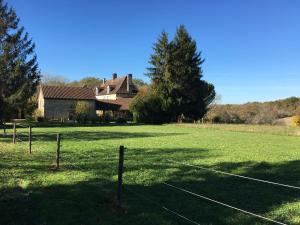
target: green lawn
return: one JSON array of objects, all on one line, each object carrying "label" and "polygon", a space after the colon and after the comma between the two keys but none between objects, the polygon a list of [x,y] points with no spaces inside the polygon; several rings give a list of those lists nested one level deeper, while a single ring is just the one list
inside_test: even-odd
[{"label": "green lawn", "polygon": [[[300,224],[300,191],[211,172],[173,163],[172,160],[257,178],[296,186],[300,186],[300,129],[268,126],[222,125],[199,125],[189,124],[175,125],[156,126],[110,126],[33,128],[33,152],[30,156],[27,152],[28,142],[19,142],[15,145],[11,144],[11,137],[0,137],[0,224],[7,225],[55,225],[82,225],[95,224],[108,225],[112,224],[167,225],[190,224],[184,220],[162,209],[162,205],[202,224],[232,224],[236,225],[253,224],[273,224],[262,220],[173,189],[164,185],[165,182],[231,205],[289,224]],[[119,145],[125,145],[124,178],[124,211],[117,210],[114,203],[116,192],[118,149]],[[53,163],[55,159],[56,139],[57,131],[63,134],[61,153],[61,167],[59,171],[52,171]],[[27,129],[18,129],[18,133],[22,139],[26,138]],[[13,130],[7,130],[11,134]]]}]

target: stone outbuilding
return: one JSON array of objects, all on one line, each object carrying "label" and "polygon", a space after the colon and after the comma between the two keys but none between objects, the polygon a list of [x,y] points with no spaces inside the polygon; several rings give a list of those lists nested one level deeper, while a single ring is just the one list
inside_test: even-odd
[{"label": "stone outbuilding", "polygon": [[89,117],[94,119],[96,115],[96,108],[95,95],[92,89],[85,87],[54,86],[41,85],[39,89],[38,96],[38,108],[41,112],[41,116],[47,119],[72,120],[74,119],[75,115],[75,106],[78,101],[85,102],[89,105],[90,110]]}]

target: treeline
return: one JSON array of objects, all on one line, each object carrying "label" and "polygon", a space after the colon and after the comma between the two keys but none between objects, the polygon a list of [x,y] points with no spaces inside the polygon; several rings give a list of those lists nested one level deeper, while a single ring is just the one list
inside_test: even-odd
[{"label": "treeline", "polygon": [[282,118],[294,116],[300,114],[300,98],[295,97],[291,97],[286,99],[267,102],[259,103],[261,102],[253,102],[244,104],[240,104],[212,105],[208,113],[206,115],[204,120],[215,123],[235,123],[258,124],[274,124],[277,120]]}]

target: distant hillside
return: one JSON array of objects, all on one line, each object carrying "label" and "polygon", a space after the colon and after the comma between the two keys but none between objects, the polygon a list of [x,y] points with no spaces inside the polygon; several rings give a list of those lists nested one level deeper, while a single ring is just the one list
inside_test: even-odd
[{"label": "distant hillside", "polygon": [[206,120],[213,122],[220,123],[240,123],[263,124],[272,124],[276,123],[280,119],[288,117],[295,115],[296,110],[300,110],[300,98],[294,97],[290,97],[290,98],[279,100],[267,102],[252,102],[244,104],[237,104],[215,105],[212,106],[206,116]]}]

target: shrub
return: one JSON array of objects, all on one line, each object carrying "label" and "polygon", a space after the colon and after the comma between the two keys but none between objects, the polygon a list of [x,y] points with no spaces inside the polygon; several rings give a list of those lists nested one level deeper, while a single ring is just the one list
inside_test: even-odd
[{"label": "shrub", "polygon": [[121,117],[119,117],[116,119],[116,123],[127,123],[126,119]]},{"label": "shrub", "polygon": [[257,113],[253,116],[249,122],[252,124],[273,124],[276,119],[277,119],[276,112],[272,109],[274,108],[268,107],[263,107],[259,109]]},{"label": "shrub", "polygon": [[292,117],[292,121],[291,121],[293,126],[300,126],[300,106],[298,106],[295,111],[295,115]]},{"label": "shrub", "polygon": [[112,119],[111,113],[106,111],[103,117],[103,120],[105,123],[109,123]]},{"label": "shrub", "polygon": [[98,118],[94,117],[92,119],[91,117],[91,122],[92,124],[96,124],[99,120]]},{"label": "shrub", "polygon": [[300,106],[298,106],[295,111],[295,115],[300,117]]},{"label": "shrub", "polygon": [[82,122],[85,123],[88,119],[88,117],[90,113],[90,106],[88,102],[80,101],[78,101],[75,106],[75,112],[76,118],[78,122]]},{"label": "shrub", "polygon": [[297,116],[293,116],[292,119],[292,125],[295,126],[300,126],[300,116],[296,115]]},{"label": "shrub", "polygon": [[153,92],[149,92],[147,93],[141,92],[143,93],[140,93],[135,97],[130,105],[130,110],[133,114],[133,119],[135,122],[139,122],[153,124],[159,124],[164,123],[166,119],[164,111],[162,109],[162,99]]},{"label": "shrub", "polygon": [[26,122],[34,122],[35,120],[35,118],[34,117],[29,115],[25,115],[25,118]]},{"label": "shrub", "polygon": [[44,120],[44,118],[41,111],[42,110],[36,109],[33,114],[34,117],[37,122],[43,122]]}]

